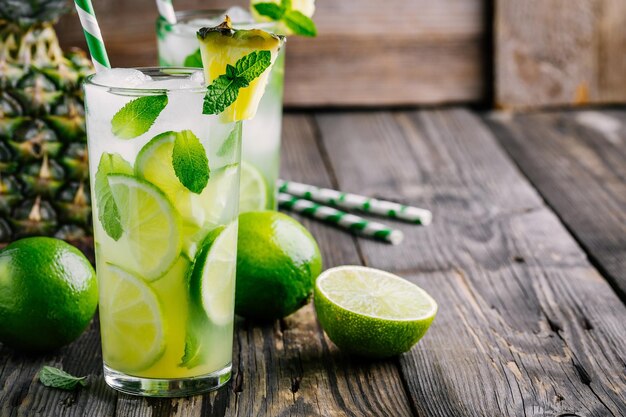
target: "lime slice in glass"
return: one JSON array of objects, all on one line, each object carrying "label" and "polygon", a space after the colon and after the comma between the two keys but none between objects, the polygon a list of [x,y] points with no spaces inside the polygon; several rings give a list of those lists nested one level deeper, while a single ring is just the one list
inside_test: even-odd
[{"label": "lime slice in glass", "polygon": [[242,161],[241,168],[240,195],[239,208],[240,213],[263,210],[267,209],[269,189],[266,182],[260,171],[252,165]]},{"label": "lime slice in glass", "polygon": [[200,194],[193,193],[183,186],[175,173],[172,162],[172,154],[176,137],[175,132],[166,132],[154,138],[142,148],[135,162],[135,169],[136,175],[150,182],[162,190],[180,214],[182,220],[183,252],[192,259],[196,253],[198,243],[213,229],[219,224],[230,221],[234,216],[234,206],[236,199],[237,164],[233,164],[211,172],[207,185]]},{"label": "lime slice in glass", "polygon": [[319,321],[331,340],[341,349],[347,352],[370,357],[389,357],[408,351],[427,331],[435,316],[438,308],[435,300],[422,289],[408,281],[385,271],[359,266],[343,266],[326,270],[316,279],[315,294],[315,305]]},{"label": "lime slice in glass", "polygon": [[112,264],[104,264],[103,271],[99,271],[100,295],[100,315],[102,331],[103,354],[106,364],[116,370],[124,372],[134,372],[146,369],[158,361],[165,349],[163,319],[158,299],[148,285],[140,278]]},{"label": "lime slice in glass", "polygon": [[235,280],[238,225],[236,221],[226,227],[217,229],[209,234],[203,246],[198,252],[194,262],[194,268],[191,279],[191,295],[193,300],[201,305],[208,318],[217,325],[227,324],[233,320],[234,314],[234,292]]},{"label": "lime slice in glass", "polygon": [[177,212],[164,194],[157,188],[151,184],[131,176],[119,174],[108,175],[108,180],[120,217],[123,233],[120,239],[105,250],[107,259],[127,270],[142,276],[146,280],[151,281],[157,279],[170,269],[180,254],[181,248],[181,221]]}]

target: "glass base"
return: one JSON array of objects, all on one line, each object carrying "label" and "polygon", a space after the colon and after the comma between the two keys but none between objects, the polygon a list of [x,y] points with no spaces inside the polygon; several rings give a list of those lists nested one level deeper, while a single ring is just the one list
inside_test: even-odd
[{"label": "glass base", "polygon": [[225,367],[212,373],[195,377],[178,379],[165,379],[145,378],[128,375],[112,369],[104,365],[104,377],[106,382],[110,387],[127,394],[140,396],[159,397],[178,397],[191,396],[220,388],[230,380],[232,365],[230,363]]}]

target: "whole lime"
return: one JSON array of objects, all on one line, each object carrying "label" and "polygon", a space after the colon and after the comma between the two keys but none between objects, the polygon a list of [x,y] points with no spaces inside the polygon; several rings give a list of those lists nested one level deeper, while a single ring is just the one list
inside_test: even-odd
[{"label": "whole lime", "polygon": [[61,240],[43,237],[34,237],[13,242],[0,252],[0,342],[15,348],[31,351],[44,351],[60,347],[73,341],[84,331],[94,315],[98,300],[96,274],[90,263],[78,249]]},{"label": "whole lime", "polygon": [[266,321],[281,318],[290,314],[307,304],[311,296],[314,283],[322,268],[322,260],[318,246],[314,238],[299,222],[284,214],[273,211],[246,212],[239,216],[239,223],[235,312],[239,315],[250,319]]}]

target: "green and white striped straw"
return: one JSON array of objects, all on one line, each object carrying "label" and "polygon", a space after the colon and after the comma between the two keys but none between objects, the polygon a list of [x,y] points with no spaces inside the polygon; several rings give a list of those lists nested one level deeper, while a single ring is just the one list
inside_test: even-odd
[{"label": "green and white striped straw", "polygon": [[321,188],[305,184],[282,180],[278,180],[277,184],[279,191],[290,194],[297,197],[303,198],[327,205],[341,208],[347,210],[357,210],[373,214],[397,219],[420,225],[429,225],[432,220],[432,213],[428,210],[420,208],[404,205],[397,203],[334,190],[325,188]]},{"label": "green and white striped straw", "polygon": [[103,69],[111,68],[107,53],[105,47],[100,29],[97,21],[95,15],[91,0],[75,0],[75,6],[85,35],[89,51],[91,55],[94,66],[97,72]]},{"label": "green and white striped straw", "polygon": [[370,221],[361,217],[338,210],[334,208],[325,206],[284,193],[279,193],[278,201],[281,208],[288,209],[301,214],[310,216],[338,226],[358,234],[387,242],[396,245],[400,243],[403,239],[403,235],[401,231],[392,229],[380,223]]},{"label": "green and white striped straw", "polygon": [[177,20],[173,4],[171,0],[156,0],[156,4],[160,15],[170,24],[176,24]]}]

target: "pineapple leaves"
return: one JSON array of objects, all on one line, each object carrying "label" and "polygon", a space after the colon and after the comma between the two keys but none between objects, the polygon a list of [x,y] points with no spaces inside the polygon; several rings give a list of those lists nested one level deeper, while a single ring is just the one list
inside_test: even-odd
[{"label": "pineapple leaves", "polygon": [[139,136],[147,132],[154,123],[169,101],[167,95],[159,95],[155,96],[146,96],[135,99],[129,102],[113,116],[111,123],[112,127],[112,133],[116,136],[122,139],[131,139]]}]

